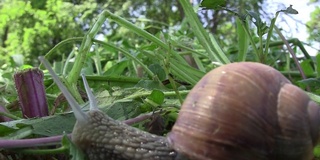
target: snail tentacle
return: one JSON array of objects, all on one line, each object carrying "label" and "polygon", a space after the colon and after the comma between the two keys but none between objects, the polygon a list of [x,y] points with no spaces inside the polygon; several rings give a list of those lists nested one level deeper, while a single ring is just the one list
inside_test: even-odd
[{"label": "snail tentacle", "polygon": [[83,81],[84,86],[89,100],[90,106],[90,110],[98,110],[98,107],[97,102],[89,86],[85,76],[84,74],[81,74]]},{"label": "snail tentacle", "polygon": [[80,106],[76,101],[69,91],[68,90],[63,84],[59,78],[55,73],[51,67],[48,61],[42,56],[40,56],[39,59],[44,65],[47,69],[52,77],[54,81],[57,85],[61,91],[64,95],[72,109],[76,118],[79,123],[86,123],[88,122],[88,118],[86,114],[82,111]]}]

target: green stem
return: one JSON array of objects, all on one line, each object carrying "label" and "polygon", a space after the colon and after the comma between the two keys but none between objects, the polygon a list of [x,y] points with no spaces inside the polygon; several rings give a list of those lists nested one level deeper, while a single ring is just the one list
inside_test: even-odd
[{"label": "green stem", "polygon": [[43,155],[52,154],[67,153],[69,149],[70,148],[64,147],[66,146],[61,146],[61,147],[53,149],[29,149],[15,150],[20,153],[28,154]]},{"label": "green stem", "polygon": [[[68,66],[70,63],[69,62],[72,57],[73,57],[75,51],[76,53],[76,51],[74,48],[72,51],[68,56],[65,62],[66,62],[63,69],[63,75],[66,75]],[[81,39],[82,41],[82,38]]]},{"label": "green stem", "polygon": [[155,77],[154,73],[141,61],[135,57],[133,56],[128,52],[127,51],[112,44],[108,43],[98,40],[94,39],[93,41],[98,43],[109,47],[115,49],[119,51],[129,58],[130,59],[139,64],[140,64],[147,73],[149,76],[154,77]]},{"label": "green stem", "polygon": [[[48,59],[51,55],[52,54],[58,49],[64,45],[68,43],[75,42],[75,41],[79,41],[80,39],[80,41],[84,38],[82,37],[72,37],[74,38],[69,38],[60,42],[51,49],[50,50],[50,51],[46,53],[45,58],[46,59]],[[41,63],[39,67],[40,68],[42,68],[43,67]]]},{"label": "green stem", "polygon": [[195,36],[196,36],[200,43],[206,50],[210,60],[213,61],[217,61],[223,64],[230,63],[229,59],[228,58],[222,51],[222,50],[218,44],[214,37],[210,37],[208,33],[204,28],[197,15],[194,11],[192,6],[189,1],[190,0],[179,0],[180,3],[186,15],[186,17],[193,31]]},{"label": "green stem", "polygon": [[[146,91],[148,92],[144,92],[138,95],[136,95],[128,96],[120,100],[116,100],[114,103],[121,101],[123,101],[133,99],[139,98],[143,97],[148,96],[150,95],[152,91]],[[165,96],[176,96],[176,92],[174,91],[170,91],[166,92],[163,92]],[[186,95],[191,91],[187,90],[181,90],[183,91],[179,91],[180,95]]]},{"label": "green stem", "polygon": [[81,69],[84,64],[86,57],[86,55],[89,51],[92,45],[93,39],[100,29],[106,18],[104,13],[101,13],[98,17],[97,21],[96,21],[92,27],[87,33],[83,39],[81,46],[79,50],[79,54],[76,57],[74,65],[71,70],[67,79],[67,81],[71,84],[72,88],[76,88],[75,85],[80,74]]},{"label": "green stem", "polygon": [[[253,37],[248,29],[248,28],[245,27],[243,27],[243,28],[245,32],[248,36],[252,47],[255,53],[255,55],[254,53],[256,61],[259,61],[259,56],[258,53],[259,55],[258,51],[259,52],[257,48],[253,39]],[[245,23],[241,21],[241,24],[244,26],[247,25]]]},{"label": "green stem", "polygon": [[268,54],[270,41],[273,31],[273,29],[275,25],[276,20],[279,14],[279,12],[276,12],[276,14],[275,18],[272,19],[271,22],[267,37],[266,41],[264,54],[266,55]]},{"label": "green stem", "polygon": [[18,120],[23,119],[12,114],[4,112],[0,112],[0,116],[4,116],[10,118],[14,120]]},{"label": "green stem", "polygon": [[259,35],[259,45],[260,43],[259,47],[260,45],[258,53],[259,58],[259,62],[264,63],[265,63],[266,59],[265,61],[265,57],[263,53],[263,42],[262,35]]},{"label": "green stem", "polygon": [[[95,52],[94,62],[96,70],[98,75],[102,75],[103,71],[102,71],[100,54],[97,52]],[[97,48],[97,45],[95,50],[97,50],[98,46]]]},{"label": "green stem", "polygon": [[178,98],[180,102],[181,105],[183,102],[182,98],[176,86],[176,82],[173,79],[169,74],[170,66],[170,51],[168,55],[167,53],[166,59],[164,61],[164,66],[167,66],[165,67],[164,68],[165,72],[167,76],[169,79],[171,85],[176,94],[176,95]]},{"label": "green stem", "polygon": [[[120,82],[133,83],[137,83],[142,79],[133,77],[116,76],[101,76],[89,75],[85,77],[87,78],[85,79],[92,81],[102,81],[107,82],[105,81],[110,82]],[[80,77],[79,80],[81,79]]]}]

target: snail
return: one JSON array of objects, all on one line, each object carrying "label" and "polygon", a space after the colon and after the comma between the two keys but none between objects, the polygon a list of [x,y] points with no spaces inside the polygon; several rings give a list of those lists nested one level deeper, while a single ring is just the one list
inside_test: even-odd
[{"label": "snail", "polygon": [[203,160],[239,160],[312,159],[314,146],[318,143],[320,122],[319,107],[316,103],[310,100],[306,93],[299,88],[293,85],[281,73],[269,66],[252,62],[233,63],[221,66],[209,72],[195,85],[186,98],[182,106],[175,124],[167,137],[157,136],[129,126],[121,122],[112,119],[99,110],[93,95],[83,74],[82,76],[84,84],[90,103],[90,109],[86,114],[82,111],[77,103],[53,71],[47,61],[41,56],[40,59],[52,76],[54,80],[67,99],[74,112],[77,121],[72,132],[72,141],[87,154],[88,158],[95,160],[103,159],[124,160],[180,159]]}]

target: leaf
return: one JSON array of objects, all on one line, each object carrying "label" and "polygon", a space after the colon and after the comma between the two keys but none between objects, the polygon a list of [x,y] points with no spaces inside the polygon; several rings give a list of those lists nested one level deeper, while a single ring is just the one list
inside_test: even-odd
[{"label": "leaf", "polygon": [[13,60],[17,66],[22,66],[24,63],[24,56],[21,54],[15,54],[11,56]]},{"label": "leaf", "polygon": [[320,103],[320,96],[316,94],[308,92],[306,92],[307,94],[310,98],[312,100],[318,103]]},{"label": "leaf", "polygon": [[8,134],[13,133],[18,129],[20,129],[14,126],[10,126],[6,125],[5,126],[6,122],[3,123],[5,124],[1,124],[0,122],[0,134],[1,138],[8,135]]},{"label": "leaf", "polygon": [[22,70],[34,68],[33,66],[29,65],[23,65],[19,68]]},{"label": "leaf", "polygon": [[122,74],[124,70],[128,67],[128,62],[129,61],[126,60],[122,61],[118,63],[117,63],[107,70],[104,74],[104,75],[113,76],[117,76]]},{"label": "leaf", "polygon": [[138,108],[141,113],[145,113],[154,111],[154,107],[148,103],[144,103],[143,105],[139,106],[139,108]]},{"label": "leaf", "polygon": [[[207,30],[204,29],[203,25],[200,21],[199,17],[198,16],[193,9],[193,8],[189,1],[185,0],[181,0],[179,1],[183,9],[186,16],[186,18],[189,24],[192,29],[193,33],[197,38],[197,39],[206,51],[209,59],[212,61],[218,62],[223,64],[230,63],[230,61],[222,50],[221,46],[219,45],[217,41],[212,35],[213,34],[208,34]],[[170,68],[174,70],[175,70],[176,74],[178,71],[179,73],[178,68]],[[192,80],[188,82],[191,84],[195,84],[195,82],[196,81]],[[183,60],[179,60],[178,56],[174,56],[178,61],[183,62]],[[174,54],[175,52],[170,51]]]},{"label": "leaf", "polygon": [[290,14],[298,14],[298,11],[292,8],[292,5],[291,5],[285,10],[280,10],[283,12]]},{"label": "leaf", "polygon": [[301,62],[301,67],[306,76],[313,76],[313,69],[311,65],[310,64],[310,60],[305,60]]},{"label": "leaf", "polygon": [[311,87],[319,87],[320,85],[320,78],[310,78],[306,79],[298,81],[298,83],[306,85],[309,85]]},{"label": "leaf", "polygon": [[[53,66],[53,70],[54,70],[56,74],[60,74],[63,73],[63,68],[64,64],[65,63],[61,62],[54,61]],[[69,64],[70,66],[70,61]]]},{"label": "leaf", "polygon": [[134,86],[137,87],[151,90],[154,89],[162,89],[162,87],[161,87],[159,82],[151,80],[141,80]]},{"label": "leaf", "polygon": [[269,28],[266,24],[266,22],[263,22],[260,17],[258,13],[250,11],[247,11],[248,15],[251,15],[249,16],[255,20],[251,22],[253,22],[256,26],[257,28],[257,32],[258,36],[262,36],[267,33]]},{"label": "leaf", "polygon": [[152,93],[146,98],[154,102],[158,105],[161,105],[164,101],[164,93],[161,91],[157,90],[153,90]]},{"label": "leaf", "polygon": [[[25,127],[30,126],[33,128],[33,134],[39,135],[42,136],[51,136],[60,135],[65,132],[67,133],[71,133],[74,125],[75,123],[75,118],[73,114],[71,113],[65,113],[67,114],[62,114],[40,118],[29,119],[25,119],[13,121],[2,123],[0,123],[0,130],[1,136],[6,136],[10,133],[13,133],[16,129],[20,129]],[[4,135],[2,134],[5,133]]]},{"label": "leaf", "polygon": [[27,126],[23,127],[15,132],[12,133],[6,136],[0,138],[3,139],[10,139],[12,140],[17,139],[21,139],[26,137],[32,134],[33,130],[32,132],[32,127],[30,126]]},{"label": "leaf", "polygon": [[71,155],[72,156],[71,160],[85,160],[85,155],[79,148],[74,145],[67,135],[64,135],[62,139],[62,146],[66,148],[69,148],[69,155]]},{"label": "leaf", "polygon": [[159,80],[161,80],[161,81],[166,79],[166,74],[164,70],[161,65],[156,63],[157,64],[152,64],[148,67],[152,72],[158,76]]},{"label": "leaf", "polygon": [[320,77],[320,54],[317,54],[316,57],[316,65],[317,63],[316,67],[317,77]]},{"label": "leaf", "polygon": [[172,69],[171,71],[173,75],[177,76],[177,79],[182,80],[192,85],[196,84],[200,79],[201,78],[205,75],[205,73],[198,70],[189,65],[184,64],[174,59],[171,59],[170,66]]},{"label": "leaf", "polygon": [[108,107],[107,106],[107,110],[105,109],[103,109],[106,114],[112,118],[118,120],[125,120],[129,118],[134,117],[140,114],[140,112],[137,112],[136,108],[142,105],[142,103],[136,100],[128,100],[125,102],[119,102],[115,103]]},{"label": "leaf", "polygon": [[320,158],[320,145],[317,145],[314,149],[313,151],[315,158]]},{"label": "leaf", "polygon": [[238,51],[239,49],[238,56],[238,61],[245,61],[249,45],[249,38],[247,34],[246,33],[244,28],[248,28],[248,21],[244,21],[244,23],[241,23],[241,20],[238,18],[236,18],[237,29],[238,45]]},{"label": "leaf", "polygon": [[32,132],[35,134],[46,136],[49,136],[60,135],[65,132],[67,133],[71,133],[73,129],[73,127],[76,121],[74,116],[73,113],[69,113],[71,114],[65,114],[57,115],[57,116],[50,119],[45,119],[38,123],[33,124],[34,131]]},{"label": "leaf", "polygon": [[226,0],[203,0],[201,3],[200,7],[204,7],[206,9],[218,9],[222,7],[225,7],[226,5]]}]

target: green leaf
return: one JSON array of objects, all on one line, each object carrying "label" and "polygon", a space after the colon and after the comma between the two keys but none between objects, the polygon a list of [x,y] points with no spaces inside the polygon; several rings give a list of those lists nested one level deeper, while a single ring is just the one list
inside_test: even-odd
[{"label": "green leaf", "polygon": [[8,125],[0,124],[0,136],[3,137],[15,132],[16,131],[18,131],[16,130],[20,128],[16,128],[18,127]]},{"label": "green leaf", "polygon": [[62,139],[62,143],[61,141],[63,147],[68,148],[69,148],[69,155],[73,156],[72,157],[71,160],[85,160],[85,154],[77,147],[73,144],[67,135],[64,135]]},{"label": "green leaf", "polygon": [[218,9],[222,7],[225,7],[226,5],[226,0],[203,0],[201,3],[200,7],[203,7],[207,9]]},{"label": "green leaf", "polygon": [[152,93],[146,98],[152,101],[158,105],[161,105],[164,101],[164,93],[162,91],[158,90],[153,90]]},{"label": "green leaf", "polygon": [[237,29],[238,45],[238,51],[239,49],[238,56],[238,61],[245,61],[249,45],[249,38],[245,31],[244,27],[248,28],[248,22],[246,21],[243,22],[245,23],[241,23],[241,19],[237,18],[236,19]]},{"label": "green leaf", "polygon": [[104,74],[105,75],[112,76],[116,76],[121,75],[128,66],[128,62],[129,61],[125,60],[123,61],[122,61],[118,63],[117,63],[107,70]]},{"label": "green leaf", "polygon": [[314,149],[313,151],[315,158],[320,158],[320,145],[317,145]]},{"label": "green leaf", "polygon": [[56,74],[60,74],[63,73],[63,69],[64,63],[62,62],[54,61],[53,66],[53,70],[54,70]]},{"label": "green leaf", "polygon": [[303,83],[301,84],[309,85],[311,87],[319,86],[320,84],[320,78],[310,78],[306,79],[303,80],[297,82],[299,83]]},{"label": "green leaf", "polygon": [[120,102],[117,102],[106,108],[108,109],[103,109],[106,114],[108,115],[112,118],[118,120],[125,120],[131,117],[134,117],[140,114],[140,111],[138,114],[136,108],[142,104],[141,102],[137,100],[132,100],[133,99],[124,101]]},{"label": "green leaf", "polygon": [[291,5],[285,10],[280,10],[282,11],[289,14],[298,14],[298,11],[292,8],[292,5]]},{"label": "green leaf", "polygon": [[309,60],[305,60],[301,62],[301,67],[306,76],[313,76],[313,69],[311,65],[310,64],[310,60],[308,59]]},{"label": "green leaf", "polygon": [[24,56],[21,54],[15,54],[11,56],[13,60],[17,66],[22,66],[24,63]]},{"label": "green leaf", "polygon": [[23,127],[15,132],[3,137],[0,138],[4,139],[21,139],[26,137],[32,134],[33,131],[31,126],[26,126],[24,127]]},{"label": "green leaf", "polygon": [[154,107],[148,103],[145,103],[140,106],[138,107],[140,108],[138,108],[141,113],[146,113],[154,111]]},{"label": "green leaf", "polygon": [[249,16],[255,20],[251,21],[256,25],[257,29],[257,33],[259,37],[260,37],[267,33],[269,28],[266,24],[266,22],[263,22],[260,17],[258,13],[250,11],[247,11],[248,15],[251,15]]},{"label": "green leaf", "polygon": [[320,54],[317,54],[316,57],[316,65],[317,63],[316,67],[317,77],[320,77]]},{"label": "green leaf", "polygon": [[151,80],[142,80],[138,82],[135,86],[135,87],[149,89],[149,90],[156,89],[162,89],[162,88],[159,83],[159,82]]},{"label": "green leaf", "polygon": [[22,70],[24,70],[34,68],[33,66],[29,65],[23,65],[19,68]]},{"label": "green leaf", "polygon": [[161,80],[161,81],[166,79],[166,74],[164,70],[160,64],[156,63],[157,64],[152,64],[148,67],[154,74],[158,76],[159,80]]},{"label": "green leaf", "polygon": [[[10,132],[13,133],[10,129],[18,129],[23,128],[29,126],[31,126],[33,130],[33,134],[39,135],[42,136],[51,136],[60,135],[65,132],[67,133],[71,133],[74,125],[75,123],[75,118],[73,114],[72,113],[69,113],[65,114],[61,114],[53,116],[49,116],[40,118],[30,119],[25,119],[1,123],[0,127],[1,134]],[[4,126],[6,126],[10,128],[5,128]],[[7,135],[3,135],[1,136],[5,136]]]},{"label": "green leaf", "polygon": [[318,103],[320,103],[320,96],[309,92],[306,92],[310,98],[312,100]]},{"label": "green leaf", "polygon": [[[230,63],[230,61],[222,50],[221,46],[218,43],[216,39],[212,36],[210,38],[210,35],[204,28],[198,17],[198,16],[194,11],[192,6],[188,0],[179,0],[180,3],[185,13],[186,17],[187,20],[190,25],[195,36],[196,36],[200,43],[206,51],[208,55],[208,58],[212,61],[216,61],[221,63],[224,64]],[[195,84],[192,81],[191,84]]]}]

